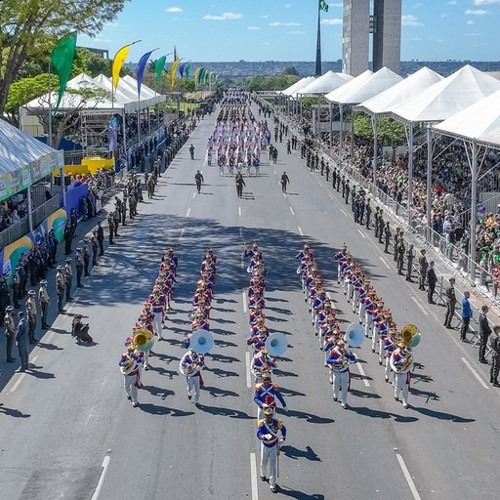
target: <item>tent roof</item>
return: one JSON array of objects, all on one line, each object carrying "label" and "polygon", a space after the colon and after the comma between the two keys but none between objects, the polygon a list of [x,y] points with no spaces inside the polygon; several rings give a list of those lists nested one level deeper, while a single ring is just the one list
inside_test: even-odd
[{"label": "tent roof", "polygon": [[289,87],[281,92],[281,94],[288,96],[290,96],[294,93],[303,88],[307,85],[312,82],[316,79],[314,76],[308,76],[310,77],[305,77],[293,84]]},{"label": "tent roof", "polygon": [[[387,67],[384,67],[375,73],[366,75],[367,72],[363,73],[343,86],[332,92],[326,96],[329,101],[340,104],[358,104],[377,95],[391,87],[403,79]],[[346,87],[356,81],[358,79],[357,83],[346,89]],[[359,78],[364,75],[364,78]]]},{"label": "tent roof", "polygon": [[0,119],[0,175],[13,173],[47,155],[57,155],[58,151],[48,146],[40,141],[16,128],[5,121]]},{"label": "tent roof", "polygon": [[426,89],[445,78],[427,67],[423,67],[403,80],[379,94],[361,103],[357,108],[365,111],[370,114],[376,115],[390,112],[395,107],[422,93]]},{"label": "tent roof", "polygon": [[[111,95],[98,99],[85,99],[85,107],[91,109],[109,109],[114,108],[118,110],[123,109],[126,101],[123,100],[117,95],[114,100],[114,106],[111,100]],[[75,90],[82,89],[91,89],[96,90],[102,88],[91,78],[87,74],[82,73],[69,81],[66,88]],[[79,95],[65,92],[61,100],[59,110],[70,110],[82,106],[84,99]],[[23,107],[29,109],[49,109],[49,93],[46,94],[27,103]],[[52,92],[50,96],[51,105],[55,106],[58,96],[58,92]]]},{"label": "tent roof", "polygon": [[336,73],[330,70],[307,85],[297,92],[302,95],[326,94],[345,84],[345,83],[354,78],[350,75],[340,73]]},{"label": "tent roof", "polygon": [[[143,83],[141,85],[141,100],[145,99],[154,98],[158,97],[158,93],[157,93]],[[138,83],[136,79],[135,79],[129,75],[125,75],[121,80],[122,80],[134,89],[137,96],[137,87]]]},{"label": "tent roof", "polygon": [[466,65],[440,82],[436,83],[420,94],[391,110],[392,114],[409,122],[437,122],[442,121],[500,89],[500,81],[469,65]]},{"label": "tent roof", "polygon": [[332,98],[341,97],[345,94],[351,92],[359,87],[370,78],[373,74],[372,70],[367,70],[351,80],[341,87],[331,92],[324,97],[331,102],[337,102],[332,100]]},{"label": "tent roof", "polygon": [[439,124],[435,124],[433,128],[448,135],[463,137],[478,142],[489,145],[500,146],[500,90],[453,115]]}]

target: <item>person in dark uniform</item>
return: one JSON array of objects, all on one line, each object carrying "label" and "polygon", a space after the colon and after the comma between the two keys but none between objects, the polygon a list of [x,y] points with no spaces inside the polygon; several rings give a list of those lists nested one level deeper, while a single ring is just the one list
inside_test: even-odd
[{"label": "person in dark uniform", "polygon": [[428,294],[428,303],[433,304],[435,304],[435,301],[433,299],[436,283],[437,285],[437,277],[436,273],[434,269],[434,261],[429,262],[429,267],[427,271]]},{"label": "person in dark uniform", "polygon": [[98,265],[98,261],[97,260],[99,248],[98,245],[97,236],[97,232],[98,231],[94,230],[93,231],[90,242],[92,250],[92,267],[94,267]]},{"label": "person in dark uniform", "polygon": [[336,191],[339,192],[341,183],[341,177],[340,170],[337,170],[336,187]]},{"label": "person in dark uniform", "polygon": [[72,260],[70,257],[68,257],[65,264],[64,269],[65,290],[66,294],[66,301],[69,302],[73,301],[73,298],[71,296],[72,285],[73,273],[71,264]]},{"label": "person in dark uniform", "polygon": [[7,306],[11,305],[10,304],[10,289],[8,284],[6,280],[6,276],[1,274],[0,279],[0,326],[2,326]]},{"label": "person in dark uniform", "polygon": [[284,171],[281,177],[281,181],[282,193],[286,193],[288,183],[289,185],[290,183],[290,181],[288,176],[285,171]]},{"label": "person in dark uniform", "polygon": [[12,292],[13,304],[15,309],[19,309],[20,288],[21,284],[20,270],[20,266],[15,266],[14,271],[14,273],[12,281]]},{"label": "person in dark uniform", "polygon": [[341,179],[342,197],[344,200],[345,196],[346,184],[346,180],[344,175],[342,175]]},{"label": "person in dark uniform", "polygon": [[453,319],[455,311],[455,307],[457,302],[454,285],[455,283],[455,278],[449,278],[449,286],[447,287],[445,292],[447,300],[446,304],[447,308],[444,322],[444,326],[449,329],[453,329],[451,322]]},{"label": "person in dark uniform", "polygon": [[336,189],[338,173],[336,168],[334,167],[332,170],[332,189]]},{"label": "person in dark uniform", "polygon": [[104,254],[104,230],[101,224],[101,222],[98,222],[96,236],[99,246],[99,256],[103,256]]},{"label": "person in dark uniform", "polygon": [[410,244],[406,253],[407,266],[406,273],[406,278],[405,276],[406,281],[412,282],[411,276],[412,276],[413,265],[413,261],[415,256],[414,249],[414,245]]},{"label": "person in dark uniform", "polygon": [[350,183],[349,179],[346,180],[345,189],[345,203],[347,204],[349,203],[350,187]]},{"label": "person in dark uniform", "polygon": [[112,213],[113,220],[114,226],[113,224],[114,232],[114,236],[117,237],[119,236],[118,232],[118,228],[121,220],[121,213],[117,210],[119,209],[115,209]]},{"label": "person in dark uniform", "polygon": [[28,368],[28,323],[22,311],[18,312],[18,323],[17,328],[16,339],[21,366],[17,371],[20,372],[25,372]]},{"label": "person in dark uniform", "polygon": [[55,279],[56,283],[56,290],[58,298],[58,312],[61,313],[63,312],[63,300],[65,292],[65,285],[64,266],[60,265],[57,268]]},{"label": "person in dark uniform", "polygon": [[419,286],[419,290],[421,290],[425,291],[425,282],[427,277],[428,263],[426,256],[426,252],[425,249],[421,249],[421,255],[419,258],[419,271],[420,275]]},{"label": "person in dark uniform", "polygon": [[83,253],[84,269],[84,273],[85,277],[91,276],[90,275],[89,267],[90,265],[90,255],[89,240],[85,238],[83,241]]},{"label": "person in dark uniform", "polygon": [[16,337],[17,330],[13,316],[14,307],[10,305],[6,307],[5,314],[3,318],[4,330],[6,337],[6,361],[9,363],[13,363],[17,359],[12,356],[12,352]]},{"label": "person in dark uniform", "polygon": [[203,176],[199,170],[198,169],[195,175],[195,181],[197,192],[200,193],[201,191],[201,186],[204,181]]},{"label": "person in dark uniform", "polygon": [[84,261],[82,253],[82,249],[83,248],[79,247],[76,250],[76,260],[75,265],[76,271],[77,287],[81,287],[80,288],[84,286],[81,281],[84,269]]},{"label": "person in dark uniform", "polygon": [[365,206],[366,218],[366,229],[369,230],[370,230],[370,224],[371,220],[372,208],[370,204],[370,199],[368,198]]},{"label": "person in dark uniform", "polygon": [[64,233],[65,249],[65,255],[70,255],[72,251],[71,249],[71,245],[73,237],[73,231],[71,226],[69,222],[65,225]]},{"label": "person in dark uniform", "polygon": [[42,329],[46,329],[50,327],[48,323],[48,311],[50,299],[47,288],[48,281],[44,279],[40,281],[40,287],[38,291],[38,299],[41,307],[41,311]]},{"label": "person in dark uniform", "polygon": [[488,361],[485,359],[486,349],[489,337],[491,335],[492,331],[489,325],[487,314],[489,310],[488,305],[483,305],[481,308],[481,312],[478,319],[479,323],[479,336],[480,340],[479,351],[479,360],[481,363],[488,364]]},{"label": "person in dark uniform", "polygon": [[379,237],[379,243],[382,244],[383,242],[384,235],[385,229],[385,222],[383,218],[383,211],[381,208],[379,211],[379,234],[378,239]]},{"label": "person in dark uniform", "polygon": [[493,326],[493,334],[490,341],[490,345],[492,350],[492,364],[490,370],[490,383],[495,387],[500,387],[500,385],[498,381],[498,377],[500,372],[500,336],[499,338],[500,330],[500,325]]},{"label": "person in dark uniform", "polygon": [[391,232],[390,225],[389,221],[387,221],[385,226],[384,231],[385,244],[384,253],[389,253],[389,248],[391,236]]},{"label": "person in dark uniform", "polygon": [[330,166],[328,161],[326,164],[325,171],[326,177],[326,181],[329,182],[330,170]]},{"label": "person in dark uniform", "polygon": [[396,249],[395,250],[397,267],[399,275],[403,275],[403,268],[404,262],[405,250],[404,240],[402,236],[398,239],[398,244]]},{"label": "person in dark uniform", "polygon": [[398,227],[395,232],[393,240],[394,250],[394,261],[397,262],[398,252],[397,252],[399,241],[399,240],[403,238],[403,234],[402,230]]},{"label": "person in dark uniform", "polygon": [[109,245],[113,245],[114,243],[113,239],[114,231],[114,221],[111,213],[109,213],[107,218],[109,234]]},{"label": "person in dark uniform", "polygon": [[237,197],[242,198],[243,191],[243,187],[246,186],[245,182],[241,173],[239,171],[235,178],[235,182],[237,191]]}]

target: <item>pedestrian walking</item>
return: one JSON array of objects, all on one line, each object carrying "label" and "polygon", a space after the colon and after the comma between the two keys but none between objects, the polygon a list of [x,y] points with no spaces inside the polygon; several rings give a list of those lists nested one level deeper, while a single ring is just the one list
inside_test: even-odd
[{"label": "pedestrian walking", "polygon": [[452,329],[451,320],[452,322],[455,312],[456,301],[457,303],[456,297],[454,285],[455,285],[455,278],[449,278],[449,285],[446,289],[445,293],[447,301],[446,306],[447,308],[445,317],[444,326],[449,329]]},{"label": "pedestrian walking", "polygon": [[284,171],[281,176],[281,183],[282,193],[286,193],[287,191],[287,186],[290,182],[288,175],[287,176],[286,171]]},{"label": "pedestrian walking", "polygon": [[485,359],[486,349],[489,337],[492,332],[487,316],[489,309],[487,305],[483,305],[481,308],[481,312],[478,319],[479,321],[479,338],[480,342],[479,349],[479,360],[481,363],[488,364],[487,360]]},{"label": "pedestrian walking", "polygon": [[419,282],[419,290],[425,291],[425,284],[427,277],[428,266],[429,266],[426,256],[426,252],[423,248],[420,253],[422,254],[419,258],[419,273],[420,277]]},{"label": "pedestrian walking", "polygon": [[470,295],[470,291],[464,291],[464,297],[462,300],[462,325],[460,335],[461,341],[464,342],[467,340],[466,337],[469,327],[471,319],[473,315],[471,306],[469,301]]}]

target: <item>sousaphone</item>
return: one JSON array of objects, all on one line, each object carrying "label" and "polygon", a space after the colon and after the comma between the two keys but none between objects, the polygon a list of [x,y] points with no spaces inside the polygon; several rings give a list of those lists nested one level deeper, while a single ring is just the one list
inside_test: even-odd
[{"label": "sousaphone", "polygon": [[206,354],[212,349],[214,345],[214,340],[213,335],[209,330],[200,329],[193,333],[190,339],[190,348],[194,350],[198,354]]},{"label": "sousaphone", "polygon": [[273,357],[279,357],[285,352],[288,347],[288,345],[285,334],[277,332],[270,335],[269,336],[265,343],[266,349],[269,355]]},{"label": "sousaphone", "polygon": [[145,328],[141,328],[134,331],[133,343],[137,351],[148,352],[153,347],[154,341],[154,337],[153,333],[149,330]]},{"label": "sousaphone", "polygon": [[361,346],[365,338],[365,334],[364,327],[358,323],[351,323],[347,329],[345,333],[345,340],[350,347],[356,348]]},{"label": "sousaphone", "polygon": [[417,326],[413,324],[407,324],[402,328],[401,332],[401,336],[402,340],[406,346],[413,348],[419,345],[421,339],[421,335],[419,330]]}]

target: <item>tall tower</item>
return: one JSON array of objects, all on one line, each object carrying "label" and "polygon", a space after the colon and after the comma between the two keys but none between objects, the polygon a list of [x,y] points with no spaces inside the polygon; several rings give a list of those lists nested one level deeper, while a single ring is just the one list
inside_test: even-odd
[{"label": "tall tower", "polygon": [[[377,71],[385,65],[398,74],[400,69],[401,27],[402,0],[353,0],[344,0],[343,25],[343,72],[357,76],[369,68],[369,53],[370,33],[373,33],[373,70]],[[370,3],[373,3],[373,15],[370,15]]]},{"label": "tall tower", "polygon": [[398,74],[400,70],[401,30],[402,0],[375,0],[374,5],[373,20],[372,24],[373,28],[373,71],[377,71],[385,66]]},{"label": "tall tower", "polygon": [[357,76],[368,69],[369,45],[370,21],[370,0],[344,0],[343,15],[343,47],[342,72]]}]

